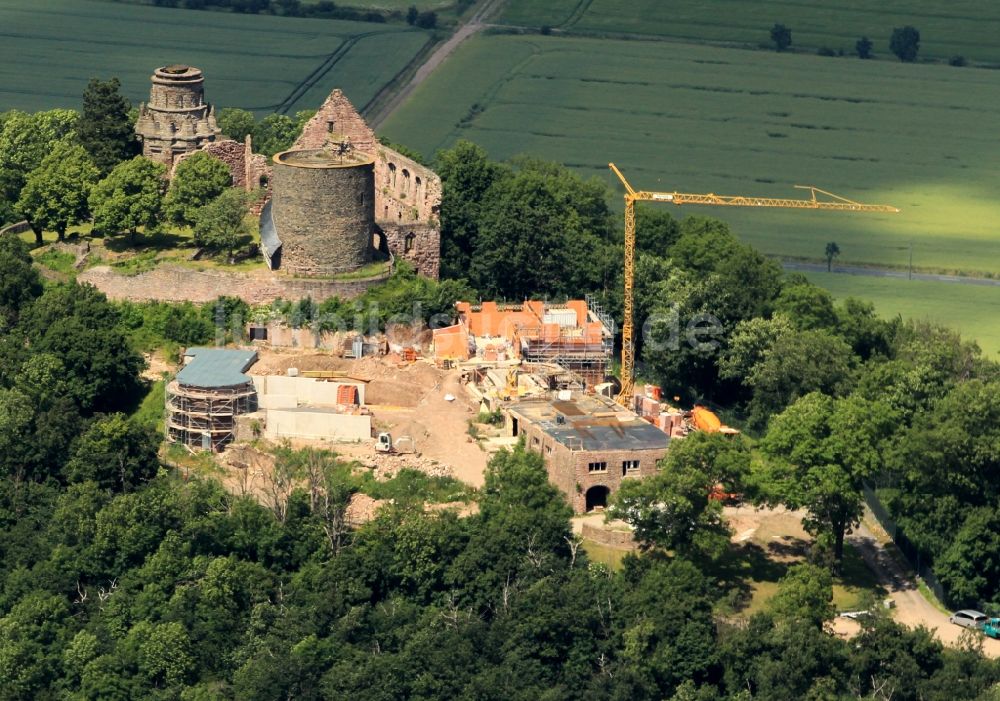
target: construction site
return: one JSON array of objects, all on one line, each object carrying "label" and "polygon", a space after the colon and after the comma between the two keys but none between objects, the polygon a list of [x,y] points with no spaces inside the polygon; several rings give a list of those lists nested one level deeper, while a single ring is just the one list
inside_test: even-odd
[{"label": "construction site", "polygon": [[628,408],[612,400],[613,384],[604,376],[612,354],[613,331],[593,300],[572,300],[559,305],[533,301],[518,305],[458,303],[456,325],[432,331],[401,327],[370,337],[346,334],[321,336],[275,324],[249,329],[250,345],[240,349],[190,348],[184,354],[184,365],[167,387],[167,439],[195,451],[226,452],[229,448],[261,443],[327,447],[378,472],[410,466],[435,474],[452,476],[472,486],[481,487],[490,455],[521,442],[542,456],[550,478],[578,514],[603,509],[624,480],[654,475],[671,442],[694,430],[729,430],[703,420],[703,407],[686,413],[660,400],[659,388],[647,387]]},{"label": "construction site", "polygon": [[[251,346],[241,350],[189,349],[183,368],[167,389],[168,439],[192,449],[223,451],[231,444],[263,439],[303,444],[336,444],[337,451],[376,467],[379,460],[423,461],[476,487],[482,485],[489,454],[522,441],[543,458],[550,481],[559,488],[577,514],[604,509],[623,481],[654,475],[672,440],[682,439],[692,430],[736,434],[705,406],[685,410],[664,400],[657,386],[635,387],[634,322],[635,203],[641,201],[757,207],[807,208],[847,211],[895,211],[883,205],[864,205],[840,198],[819,202],[814,188],[811,200],[780,200],[636,191],[612,163],[611,167],[625,187],[625,258],[620,382],[608,376],[616,341],[617,325],[593,297],[556,303],[545,300],[456,302],[454,325],[434,329],[402,327],[369,337],[286,328],[281,323],[247,328]],[[296,149],[276,157],[273,222],[286,238],[276,240],[267,260],[314,275],[362,266],[374,253],[375,214],[371,210],[375,180],[422,192],[428,182],[404,169],[398,181],[396,164],[365,155],[363,150],[345,160],[346,142],[359,143],[370,135],[336,92],[305,128]],[[337,193],[360,190],[362,196],[339,201]],[[346,118],[355,139],[340,133]],[[318,217],[317,202],[332,209]],[[423,199],[436,203],[437,189]],[[342,136],[341,157],[333,154]]]}]

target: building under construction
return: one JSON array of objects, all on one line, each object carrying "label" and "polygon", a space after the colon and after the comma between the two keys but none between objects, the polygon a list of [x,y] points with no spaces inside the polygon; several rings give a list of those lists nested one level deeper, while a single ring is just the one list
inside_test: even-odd
[{"label": "building under construction", "polygon": [[476,305],[466,302],[456,303],[460,321],[456,326],[438,330],[434,332],[435,356],[438,361],[463,361],[474,357],[487,362],[517,360],[527,363],[558,368],[577,377],[589,388],[603,381],[613,351],[614,325],[592,298],[559,304],[528,300],[522,304],[487,302]]},{"label": "building under construction", "polygon": [[166,388],[167,430],[168,440],[183,444],[194,449],[221,451],[233,440],[238,416],[254,412],[258,407],[257,391],[250,377],[245,373],[257,359],[257,353],[253,351],[201,348],[190,348],[185,353],[185,365]]}]

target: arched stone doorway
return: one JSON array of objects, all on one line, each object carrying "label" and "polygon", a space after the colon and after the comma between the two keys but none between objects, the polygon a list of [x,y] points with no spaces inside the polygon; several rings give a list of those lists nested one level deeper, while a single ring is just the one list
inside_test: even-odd
[{"label": "arched stone doorway", "polygon": [[585,496],[586,502],[586,511],[590,512],[596,509],[602,509],[606,508],[610,491],[608,487],[602,485],[598,485],[588,489]]}]

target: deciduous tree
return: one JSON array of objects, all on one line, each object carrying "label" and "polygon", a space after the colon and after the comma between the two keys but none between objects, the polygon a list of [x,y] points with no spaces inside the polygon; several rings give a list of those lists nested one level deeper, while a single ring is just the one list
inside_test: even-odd
[{"label": "deciduous tree", "polygon": [[42,245],[42,231],[46,229],[56,231],[59,241],[64,240],[67,227],[85,221],[89,214],[88,198],[98,179],[98,171],[83,147],[67,141],[61,141],[56,144],[37,169],[30,174],[22,190],[16,207],[19,213],[31,224],[36,236],[36,243]]},{"label": "deciduous tree", "polygon": [[15,111],[7,113],[0,136],[0,192],[7,201],[13,204],[18,200],[22,188],[29,174],[36,169],[59,141],[75,139],[79,115],[73,110],[57,109],[31,114]]},{"label": "deciduous tree", "polygon": [[770,32],[770,37],[772,42],[775,46],[776,50],[780,52],[785,50],[792,44],[791,30],[783,24],[778,23],[773,26]]},{"label": "deciduous tree", "polygon": [[686,439],[673,445],[662,463],[662,468],[655,476],[641,480],[625,480],[613,499],[609,514],[612,518],[619,518],[631,524],[637,540],[647,548],[655,547],[685,555],[699,553],[718,555],[728,542],[728,530],[721,517],[721,505],[708,497],[718,485],[728,491],[739,491],[750,460],[749,449],[741,439],[732,440],[720,434],[694,433]]},{"label": "deciduous tree", "polygon": [[158,438],[152,428],[143,426],[121,414],[114,414],[101,418],[91,424],[75,445],[73,455],[65,467],[66,479],[71,482],[93,481],[107,489],[120,492],[133,490],[154,476],[159,466],[157,458]]},{"label": "deciduous tree", "polygon": [[821,630],[825,623],[833,618],[835,611],[833,602],[832,578],[829,570],[807,563],[802,563],[791,567],[785,576],[780,580],[778,591],[768,603],[768,607],[774,614],[777,619],[790,624],[806,624]]},{"label": "deciduous tree", "polygon": [[0,334],[6,333],[17,321],[22,310],[42,293],[41,281],[37,271],[32,264],[33,260],[24,242],[15,236],[0,237],[0,276]]},{"label": "deciduous tree", "polygon": [[242,143],[247,135],[253,135],[256,125],[254,114],[247,110],[228,107],[218,111],[217,123],[224,135]]},{"label": "deciduous tree", "polygon": [[224,192],[226,188],[232,185],[232,177],[228,167],[221,161],[203,152],[198,152],[184,159],[176,168],[164,201],[164,211],[173,223],[193,225],[199,210]]},{"label": "deciduous tree", "polygon": [[890,40],[890,49],[902,62],[911,62],[915,61],[919,50],[920,36],[920,32],[914,27],[908,25],[900,28],[894,28]]},{"label": "deciduous tree", "polygon": [[857,54],[860,59],[870,59],[873,55],[872,51],[873,47],[872,41],[866,36],[862,36],[856,43],[855,48]]},{"label": "deciduous tree", "polygon": [[826,244],[825,251],[825,255],[828,265],[828,272],[832,272],[832,263],[834,259],[840,255],[840,248],[836,242],[830,242]]},{"label": "deciduous tree", "polygon": [[812,393],[801,398],[772,420],[761,446],[767,458],[766,464],[756,476],[760,501],[808,511],[803,523],[807,531],[831,545],[836,563],[842,562],[844,537],[859,521],[862,511],[862,490],[865,480],[870,479],[883,465],[884,444],[893,434],[897,422],[888,406],[854,397],[836,400],[820,393]]},{"label": "deciduous tree", "polygon": [[211,251],[225,252],[232,263],[233,252],[249,235],[250,229],[246,219],[248,214],[246,193],[230,187],[219,196],[199,209],[194,216],[194,240],[197,245]]},{"label": "deciduous tree", "polygon": [[111,234],[126,231],[133,240],[139,228],[152,229],[162,221],[162,204],[165,181],[166,167],[141,156],[137,156],[114,167],[110,174],[95,186],[88,202],[93,213],[95,229]]}]

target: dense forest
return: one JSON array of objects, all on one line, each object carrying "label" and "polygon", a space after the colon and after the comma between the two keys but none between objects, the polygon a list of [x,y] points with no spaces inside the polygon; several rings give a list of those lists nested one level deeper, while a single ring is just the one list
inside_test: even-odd
[{"label": "dense forest", "polygon": [[[330,452],[285,450],[277,456],[292,485],[274,504],[227,492],[211,478],[185,478],[161,463],[155,420],[135,412],[147,390],[140,351],[240,338],[243,320],[264,312],[321,328],[347,316],[377,330],[398,314],[450,315],[457,298],[563,298],[595,293],[615,316],[621,316],[621,231],[605,187],[558,165],[525,158],[498,164],[473,144],[462,143],[434,157],[442,181],[443,282],[424,280],[403,265],[388,283],[357,300],[278,300],[265,311],[225,298],[212,305],[112,303],[92,287],[42,280],[26,243],[14,235],[0,238],[0,699],[776,699],[996,699],[1000,667],[980,654],[971,635],[961,650],[944,649],[926,629],[907,630],[876,610],[850,642],[832,636],[825,625],[833,615],[830,572],[840,568],[845,536],[860,519],[863,485],[873,484],[945,585],[949,605],[1000,606],[1000,369],[973,344],[933,324],[879,318],[870,303],[840,301],[742,243],[721,221],[641,209],[636,283],[643,376],[688,401],[709,402],[747,432],[739,441],[695,435],[673,446],[658,477],[623,487],[610,510],[631,523],[642,546],[617,572],[590,561],[571,533],[568,506],[547,480],[540,457],[521,448],[495,456],[470,515],[424,510],[424,490],[400,488],[376,520],[355,529],[345,521],[346,502],[366,485]],[[93,120],[127,121],[123,102],[112,116],[65,111],[0,117],[0,186],[7,218],[43,210],[64,223],[89,216],[87,191],[69,213],[32,198],[46,186],[78,187],[66,174],[86,173],[92,189],[124,166],[149,169],[125,141],[113,150],[91,140]],[[757,504],[800,507],[816,540],[809,563],[791,568],[765,611],[741,619],[730,605],[741,584],[732,569],[729,532],[707,490],[719,482]],[[196,221],[203,203],[153,187],[159,218]],[[110,196],[125,204],[150,192]],[[104,236],[128,235],[128,227],[111,227]]]}]

